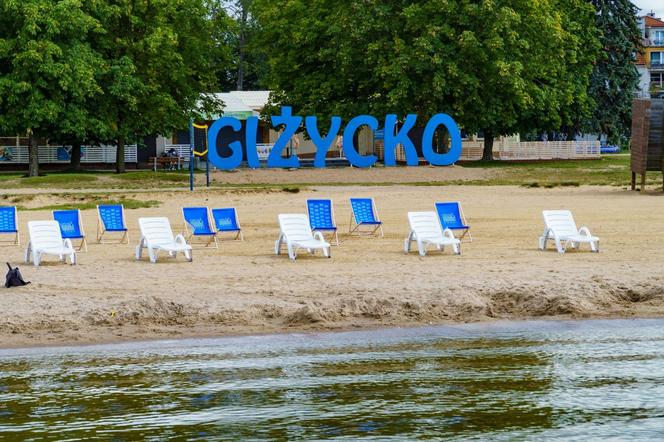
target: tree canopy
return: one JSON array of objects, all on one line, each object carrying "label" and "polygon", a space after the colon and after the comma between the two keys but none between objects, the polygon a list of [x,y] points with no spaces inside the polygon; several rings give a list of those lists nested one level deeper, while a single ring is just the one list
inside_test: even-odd
[{"label": "tree canopy", "polygon": [[[350,0],[255,0],[256,13],[262,28],[261,39],[270,54],[270,84],[275,102],[289,104],[298,112],[317,115],[322,118],[338,115],[346,119],[362,113],[377,115],[415,113],[425,118],[440,112],[450,113],[468,133],[483,131],[487,140],[529,129],[556,129],[571,122],[579,112],[587,114],[591,103],[587,96],[588,79],[598,47],[594,33],[594,10],[585,0],[501,0],[474,2],[438,0],[410,1],[398,0],[357,2]],[[491,145],[485,151],[485,158],[491,158]]]}]

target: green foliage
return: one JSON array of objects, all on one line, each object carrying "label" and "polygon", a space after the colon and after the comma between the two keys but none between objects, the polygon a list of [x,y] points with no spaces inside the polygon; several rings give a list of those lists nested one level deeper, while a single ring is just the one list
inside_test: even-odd
[{"label": "green foliage", "polygon": [[[87,107],[87,102],[102,91],[94,76],[101,66],[101,59],[88,42],[89,38],[100,30],[100,24],[84,9],[80,0],[7,0],[0,3],[0,132],[7,133],[33,134],[35,142],[38,137],[56,137],[64,133],[85,138],[93,124],[94,117]],[[31,166],[31,174],[36,175],[39,170]]]},{"label": "green foliage", "polygon": [[603,50],[593,69],[589,91],[596,104],[592,118],[587,124],[587,130],[606,134],[610,143],[620,144],[621,140],[629,138],[631,130],[631,111],[632,101],[639,82],[639,75],[634,64],[634,56],[640,48],[641,33],[637,23],[637,15],[638,10],[630,0],[590,0],[596,9],[596,25]]},{"label": "green foliage", "polygon": [[435,113],[448,112],[470,133],[483,130],[494,135],[506,135],[527,129],[553,129],[569,122],[574,112],[587,112],[590,106],[586,93],[588,79],[598,46],[592,31],[593,8],[585,0],[499,0],[479,2],[436,0],[414,2],[399,0],[358,2],[350,0],[254,0],[258,18],[263,27],[261,35],[263,44],[270,52],[270,79],[273,103],[292,105],[301,114],[315,114],[325,121],[334,114],[346,119],[364,113],[376,115],[418,113],[423,121]]}]

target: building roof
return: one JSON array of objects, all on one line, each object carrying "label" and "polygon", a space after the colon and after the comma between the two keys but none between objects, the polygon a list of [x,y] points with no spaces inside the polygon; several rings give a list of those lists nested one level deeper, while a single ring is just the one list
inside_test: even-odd
[{"label": "building roof", "polygon": [[661,19],[652,17],[648,15],[647,15],[643,17],[645,23],[645,27],[664,27],[664,23]]},{"label": "building roof", "polygon": [[262,110],[268,102],[270,91],[263,90],[261,91],[231,91],[229,94],[234,97],[235,97],[242,101],[245,105],[256,111]]}]

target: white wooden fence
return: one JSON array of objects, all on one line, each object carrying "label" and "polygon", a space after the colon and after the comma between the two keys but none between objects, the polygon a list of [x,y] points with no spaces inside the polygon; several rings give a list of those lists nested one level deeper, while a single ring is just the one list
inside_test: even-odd
[{"label": "white wooden fence", "polygon": [[[112,164],[116,162],[116,154],[117,150],[116,146],[82,146],[81,163]],[[71,146],[49,146],[39,146],[38,155],[40,164],[65,164],[70,162]],[[27,164],[29,160],[28,146],[4,146],[0,145],[0,165],[5,164]],[[137,145],[127,145],[125,148],[125,163],[137,163]]]},{"label": "white wooden fence", "polygon": [[[600,141],[553,141],[519,142],[507,140],[494,140],[493,152],[494,158],[498,160],[510,160],[514,161],[525,160],[579,159],[585,159],[600,158]],[[481,159],[483,151],[483,141],[462,141],[462,150],[461,161],[471,161]]]}]

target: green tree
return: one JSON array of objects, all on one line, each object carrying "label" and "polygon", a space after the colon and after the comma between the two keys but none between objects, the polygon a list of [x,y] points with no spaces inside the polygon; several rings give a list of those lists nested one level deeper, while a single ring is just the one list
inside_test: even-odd
[{"label": "green tree", "polygon": [[29,138],[29,176],[37,176],[39,172],[38,143],[40,139],[56,137],[65,133],[69,136],[85,138],[89,115],[86,103],[101,91],[95,79],[95,72],[100,64],[100,60],[87,42],[87,38],[100,30],[100,24],[84,11],[81,0],[6,0],[0,3],[0,131],[7,133],[27,134]]},{"label": "green tree", "polygon": [[610,142],[618,144],[621,140],[629,137],[631,129],[631,111],[632,101],[639,82],[639,75],[634,64],[634,56],[641,48],[641,34],[637,21],[638,10],[630,0],[591,0],[590,3],[596,8],[596,29],[599,34],[602,50],[592,73],[589,92],[596,104],[592,117],[587,125],[587,130],[605,134]]},{"label": "green tree", "polygon": [[214,91],[216,81],[212,64],[219,49],[211,38],[213,22],[209,18],[208,3],[203,0],[94,0],[89,3],[90,12],[104,25],[104,33],[96,35],[91,44],[104,60],[104,67],[99,77],[103,91],[94,104],[117,146],[116,172],[121,173],[125,171],[125,144],[153,134],[164,134],[186,127],[189,119],[199,110],[215,111],[219,106],[211,96],[200,94]]},{"label": "green tree", "polygon": [[451,114],[464,129],[470,133],[485,132],[484,159],[491,159],[493,137],[535,128],[557,128],[569,122],[574,106],[586,102],[586,90],[597,44],[592,32],[574,33],[585,26],[592,26],[593,10],[584,0],[501,0],[473,2],[436,0],[412,1],[399,0],[354,2],[350,0],[325,1],[321,0],[254,0],[261,29],[261,38],[270,55],[270,85],[274,92],[272,102],[292,105],[296,111],[325,118],[337,114],[346,119],[361,113],[370,113],[375,115],[417,113],[423,122],[434,113],[445,112]]}]

